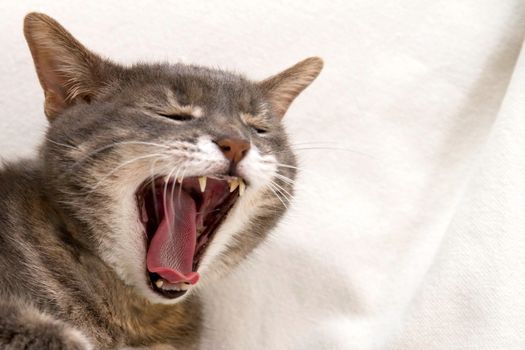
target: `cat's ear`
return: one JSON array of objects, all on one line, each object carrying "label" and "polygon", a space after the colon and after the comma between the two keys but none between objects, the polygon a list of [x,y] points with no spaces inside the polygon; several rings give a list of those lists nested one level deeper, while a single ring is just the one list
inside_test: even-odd
[{"label": "cat's ear", "polygon": [[278,74],[271,77],[259,83],[265,97],[269,100],[276,115],[280,118],[282,118],[293,101],[319,74],[323,67],[323,62],[321,58],[317,57],[311,57],[302,61]]},{"label": "cat's ear", "polygon": [[108,63],[87,49],[56,21],[48,16],[40,13],[29,13],[24,20],[24,33],[33,58],[37,74],[45,95],[45,113],[49,120],[53,120],[62,111],[80,99],[89,102],[103,85],[107,74]]}]

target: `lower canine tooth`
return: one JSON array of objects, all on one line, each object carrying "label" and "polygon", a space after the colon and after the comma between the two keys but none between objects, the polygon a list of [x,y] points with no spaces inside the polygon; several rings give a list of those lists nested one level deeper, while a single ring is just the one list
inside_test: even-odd
[{"label": "lower canine tooth", "polygon": [[180,283],[180,286],[179,286],[181,290],[187,290],[192,286],[188,283]]},{"label": "lower canine tooth", "polygon": [[163,286],[164,282],[162,279],[158,279],[155,283],[155,285],[159,288],[161,288]]},{"label": "lower canine tooth", "polygon": [[242,196],[244,194],[246,185],[245,184],[243,180],[241,179],[239,179],[239,195]]},{"label": "lower canine tooth", "polygon": [[206,176],[202,176],[198,178],[199,183],[201,192],[204,192],[206,187],[207,178]]}]

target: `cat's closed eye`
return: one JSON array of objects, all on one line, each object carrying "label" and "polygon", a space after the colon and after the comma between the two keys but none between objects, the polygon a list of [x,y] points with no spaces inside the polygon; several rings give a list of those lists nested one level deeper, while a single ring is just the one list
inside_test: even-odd
[{"label": "cat's closed eye", "polygon": [[157,113],[158,115],[172,120],[179,121],[188,121],[193,119],[194,118],[193,115],[184,113]]},{"label": "cat's closed eye", "polygon": [[260,127],[252,126],[252,129],[258,134],[265,134],[269,131],[265,129]]},{"label": "cat's closed eye", "polygon": [[271,129],[271,124],[264,119],[265,118],[255,116],[249,113],[241,113],[240,116],[241,119],[247,127],[251,128],[251,130],[259,135],[262,135],[268,133]]}]

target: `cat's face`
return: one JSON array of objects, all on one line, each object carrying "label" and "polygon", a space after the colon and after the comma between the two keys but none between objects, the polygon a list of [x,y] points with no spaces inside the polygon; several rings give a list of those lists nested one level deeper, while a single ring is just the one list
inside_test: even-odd
[{"label": "cat's face", "polygon": [[242,259],[262,240],[284,212],[292,194],[296,163],[280,121],[289,104],[320,72],[321,60],[314,58],[304,61],[284,72],[262,82],[252,82],[239,75],[199,67],[182,65],[141,65],[125,68],[102,60],[85,49],[48,16],[31,14],[26,18],[25,31],[46,96],[46,112],[51,122],[43,152],[47,175],[57,203],[82,226],[87,237],[82,237],[125,283],[133,286],[152,302],[173,302]]},{"label": "cat's face", "polygon": [[[141,67],[141,74],[130,79],[129,85],[89,103],[70,108],[51,123],[45,152],[58,189],[72,212],[92,227],[99,244],[99,253],[119,274],[126,282],[134,285],[153,300],[164,300],[181,295],[186,288],[198,285],[196,271],[203,280],[220,265],[220,255],[232,258],[228,247],[236,244],[253,246],[252,240],[260,240],[268,231],[260,228],[262,221],[273,220],[284,211],[284,203],[291,194],[295,163],[279,120],[273,115],[253,84],[233,75],[185,66]],[[231,158],[221,147],[245,147]]]}]

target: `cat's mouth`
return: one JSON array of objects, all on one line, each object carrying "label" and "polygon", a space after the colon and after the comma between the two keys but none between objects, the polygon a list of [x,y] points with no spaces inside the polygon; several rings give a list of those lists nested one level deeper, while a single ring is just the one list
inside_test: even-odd
[{"label": "cat's mouth", "polygon": [[167,180],[161,179],[144,183],[137,192],[137,198],[140,216],[145,228],[147,245],[146,263],[148,276],[152,290],[166,298],[172,299],[182,296],[193,285],[199,280],[198,268],[202,257],[219,227],[238,198],[244,192],[245,184],[241,178],[219,175],[215,176],[185,178],[181,180]]}]

